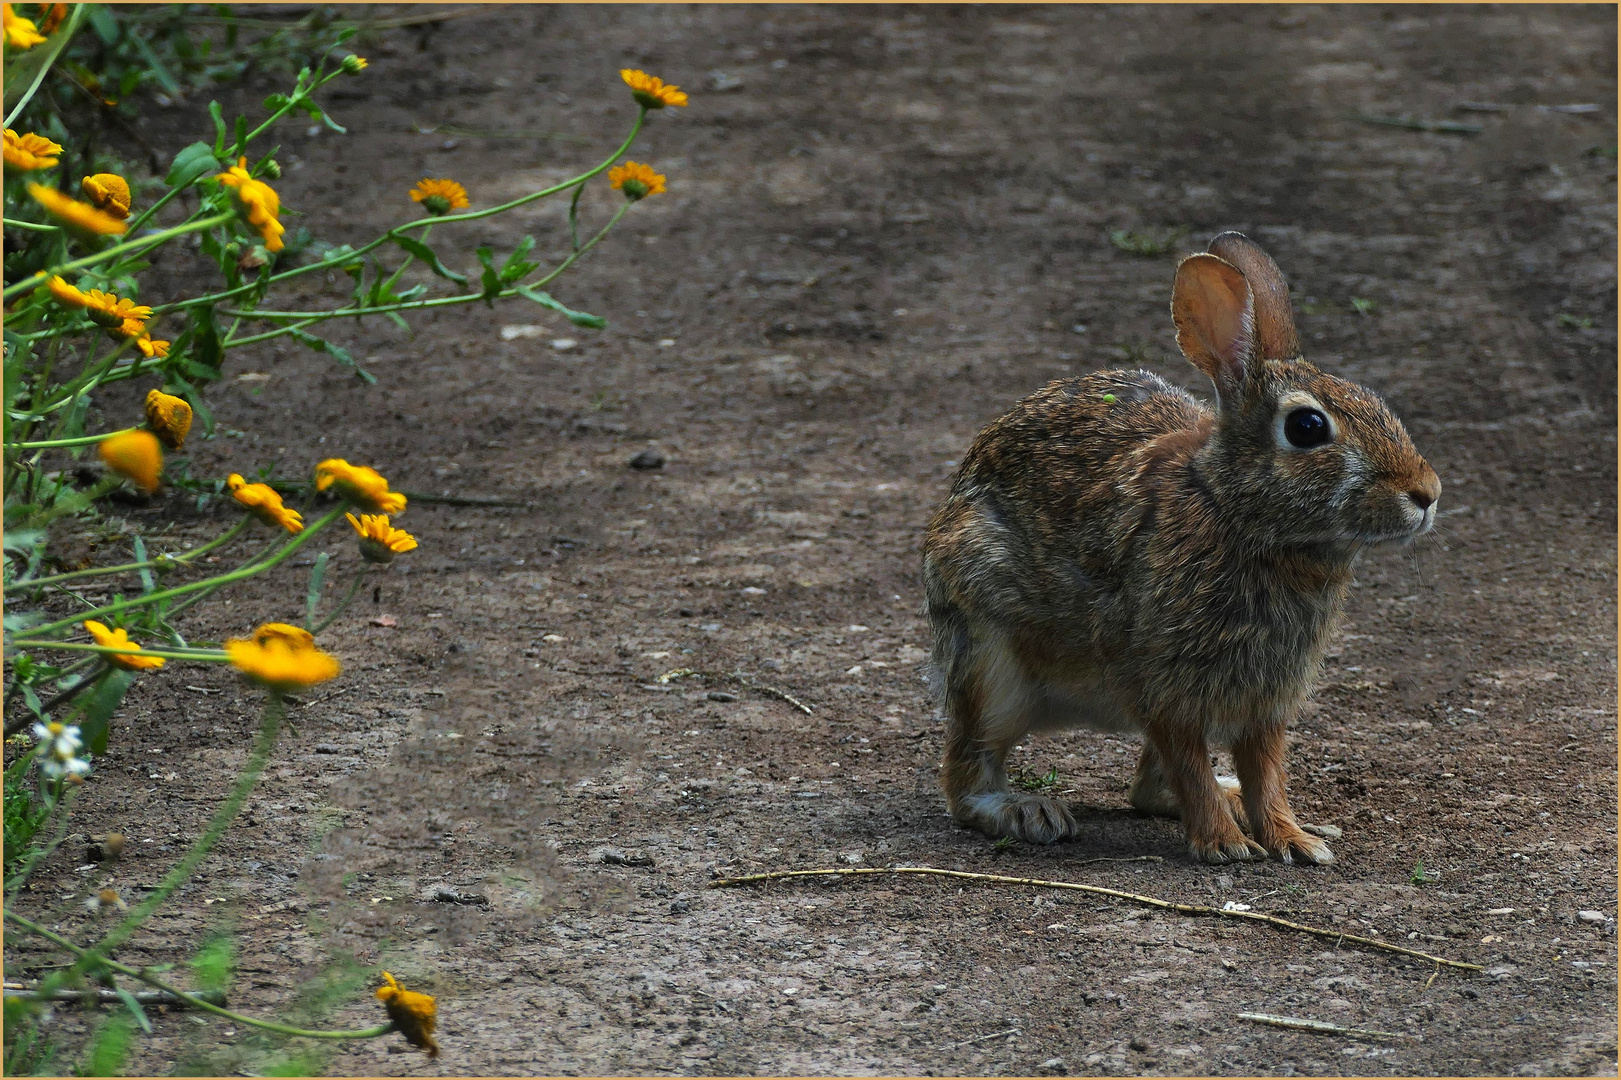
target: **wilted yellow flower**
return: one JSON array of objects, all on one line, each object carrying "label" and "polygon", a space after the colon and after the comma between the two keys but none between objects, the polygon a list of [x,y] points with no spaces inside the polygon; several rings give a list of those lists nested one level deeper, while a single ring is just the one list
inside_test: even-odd
[{"label": "wilted yellow flower", "polygon": [[348,54],[341,63],[341,67],[344,72],[351,75],[357,75],[369,66],[366,59],[355,54]]},{"label": "wilted yellow flower", "polygon": [[53,3],[47,5],[43,17],[43,21],[40,27],[40,32],[48,35],[58,27],[68,14],[68,3]]},{"label": "wilted yellow flower", "polygon": [[336,658],[316,648],[311,635],[306,631],[285,624],[269,623],[258,628],[251,639],[232,639],[225,641],[223,646],[232,664],[253,680],[277,692],[296,690],[329,680],[340,673],[341,667]]},{"label": "wilted yellow flower", "polygon": [[183,446],[192,422],[192,408],[184,399],[164,393],[157,389],[151,389],[145,400],[145,411],[149,426],[167,448],[177,450]]},{"label": "wilted yellow flower", "polygon": [[268,251],[277,252],[284,247],[281,237],[285,230],[278,219],[280,209],[279,196],[269,185],[252,177],[246,167],[247,157],[241,156],[237,165],[213,178],[234,189],[240,210],[245,220],[259,232]]},{"label": "wilted yellow flower", "polygon": [[96,235],[121,235],[127,230],[124,221],[90,204],[78,201],[54,189],[35,183],[29,183],[28,188],[30,195],[53,215],[71,227]]},{"label": "wilted yellow flower", "polygon": [[81,190],[94,206],[122,219],[128,217],[131,207],[131,193],[127,182],[117,174],[103,173],[84,177],[81,182]]},{"label": "wilted yellow flower", "polygon": [[247,483],[241,475],[232,473],[228,478],[227,486],[235,500],[246,508],[262,522],[273,527],[280,527],[293,534],[300,532],[304,528],[300,512],[284,507],[280,494],[266,484],[258,483]]},{"label": "wilted yellow flower", "polygon": [[144,333],[137,337],[136,344],[145,358],[164,358],[168,356],[171,342],[166,340],[154,339]]},{"label": "wilted yellow flower", "polygon": [[[141,650],[142,646],[130,640],[124,628],[111,629],[96,620],[87,620],[82,624],[98,646],[108,648]],[[113,665],[126,670],[137,671],[162,667],[165,663],[164,658],[147,656],[104,654],[104,658]]]},{"label": "wilted yellow flower", "polygon": [[431,995],[406,990],[391,973],[385,971],[381,975],[386,984],[375,991],[376,996],[382,1003],[395,1028],[413,1045],[426,1049],[430,1056],[436,1056],[440,1049],[433,1036],[436,1020],[436,1001]]},{"label": "wilted yellow flower", "polygon": [[44,42],[46,38],[38,33],[35,23],[31,20],[16,15],[11,4],[3,4],[3,27],[6,43],[14,48],[26,50]]},{"label": "wilted yellow flower", "polygon": [[622,190],[627,199],[635,201],[652,194],[665,192],[665,176],[657,173],[648,165],[627,161],[623,164],[610,169],[609,176],[611,187]]},{"label": "wilted yellow flower", "polygon": [[621,77],[631,89],[635,100],[644,107],[650,109],[661,109],[667,106],[687,107],[689,96],[674,85],[667,85],[659,78],[636,69],[621,69]]},{"label": "wilted yellow flower", "polygon": [[146,319],[151,318],[152,310],[149,306],[137,305],[131,300],[93,289],[85,291],[72,286],[59,276],[52,276],[47,285],[54,299],[65,307],[84,309],[97,324],[110,329],[118,328],[125,336],[137,336],[144,331]]},{"label": "wilted yellow flower", "polygon": [[359,548],[363,558],[370,562],[386,564],[392,561],[395,555],[413,550],[418,546],[417,540],[405,531],[391,528],[387,515],[364,515],[357,519],[354,514],[345,514],[347,519],[359,536]]},{"label": "wilted yellow flower", "polygon": [[463,185],[451,179],[435,179],[423,178],[410,193],[412,200],[423,204],[425,209],[431,214],[437,216],[444,215],[455,209],[464,209],[470,206],[467,192]]},{"label": "wilted yellow flower", "polygon": [[394,515],[404,511],[408,499],[402,494],[388,491],[388,481],[374,470],[368,467],[351,465],[343,459],[328,459],[318,464],[315,471],[316,491],[324,492],[333,488],[339,496],[375,513]]},{"label": "wilted yellow flower", "polygon": [[47,138],[32,133],[18,134],[14,129],[4,129],[3,157],[6,166],[22,171],[29,171],[55,167],[58,163],[58,157],[62,152],[62,146]]},{"label": "wilted yellow flower", "polygon": [[109,468],[130,480],[148,494],[155,492],[160,485],[160,476],[163,460],[162,450],[157,437],[150,432],[138,430],[111,436],[98,444],[100,455]]},{"label": "wilted yellow flower", "polygon": [[127,910],[128,906],[127,902],[123,900],[115,889],[109,887],[100,890],[85,901],[85,907],[91,911],[103,911],[109,909],[115,909],[119,911]]}]

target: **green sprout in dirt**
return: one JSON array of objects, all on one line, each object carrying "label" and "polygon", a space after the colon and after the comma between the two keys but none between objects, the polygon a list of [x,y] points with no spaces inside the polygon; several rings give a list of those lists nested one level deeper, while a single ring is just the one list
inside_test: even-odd
[{"label": "green sprout in dirt", "polygon": [[[206,438],[216,429],[203,395],[233,351],[287,337],[374,381],[345,348],[312,332],[333,319],[383,316],[404,329],[410,313],[481,303],[527,300],[588,329],[606,326],[603,317],[572,309],[545,290],[598,244],[637,203],[665,191],[666,179],[649,165],[623,160],[653,111],[687,105],[687,95],[640,70],[620,72],[639,108],[628,133],[608,157],[558,184],[482,209],[457,180],[428,178],[396,197],[402,214],[415,203],[421,212],[358,247],[340,246],[297,266],[277,266],[309,241],[286,231],[275,150],[258,144],[281,121],[300,114],[337,132],[344,130],[315,98],[331,81],[365,74],[365,59],[337,51],[355,28],[338,29],[334,44],[296,74],[290,93],[271,94],[257,123],[210,104],[214,138],[181,149],[159,183],[132,181],[123,167],[76,177],[73,137],[59,115],[39,116],[38,131],[12,130],[84,21],[105,41],[144,43],[150,35],[124,34],[120,20],[147,18],[98,7],[7,5],[6,76],[3,454],[5,553],[0,572],[6,603],[5,921],[69,954],[72,962],[6,1002],[7,1074],[49,1068],[59,1052],[42,1038],[37,1016],[53,997],[88,982],[113,989],[128,1011],[99,1027],[78,1058],[78,1070],[104,1074],[118,1070],[137,1031],[152,1032],[150,1017],[120,979],[141,982],[196,1008],[275,1035],[318,1040],[362,1039],[395,1032],[434,1054],[435,999],[406,988],[385,971],[376,994],[389,1022],[358,1031],[323,1030],[246,1016],[168,982],[168,966],[134,967],[111,958],[193,875],[232,825],[274,753],[288,695],[337,677],[342,663],[315,643],[367,584],[419,541],[393,523],[409,501],[375,470],[335,457],[315,464],[311,480],[274,486],[233,473],[220,480],[193,479],[182,451],[196,418]],[[175,665],[228,665],[267,693],[258,735],[211,820],[162,880],[132,908],[111,888],[102,891],[97,908],[127,912],[98,942],[83,946],[23,911],[23,888],[67,836],[68,810],[108,746],[114,717],[137,680],[169,678]],[[130,559],[112,565],[52,564],[50,534],[67,522],[92,525],[101,503],[124,485],[154,495],[166,482],[233,506],[237,518],[212,538],[184,550],[152,550],[155,538],[129,534]],[[267,621],[247,636],[214,642],[190,639],[179,616],[234,586],[282,566],[341,518],[353,527],[358,557],[342,595],[322,613],[331,552],[312,561],[301,626]],[[481,246],[476,271],[453,270],[428,243],[430,235],[566,194],[568,251],[546,270],[530,258],[536,239],[528,235],[503,259]],[[219,281],[199,293],[140,303],[143,275],[158,252],[194,250],[219,271]],[[151,381],[142,421],[124,426],[101,424],[96,399],[107,387],[130,380]],[[304,308],[272,304],[272,292],[306,274],[352,281],[348,299]],[[579,202],[586,185],[602,175],[624,198],[608,220],[582,240]],[[190,966],[190,979],[206,991],[228,978],[229,939],[206,946]],[[431,296],[429,283],[400,286],[413,264],[451,287],[448,295]],[[102,466],[100,478],[75,461],[91,450]],[[116,582],[93,602],[75,589]],[[208,565],[229,554],[234,565],[219,571]]]},{"label": "green sprout in dirt", "polygon": [[1377,302],[1371,299],[1356,297],[1352,297],[1350,300],[1351,307],[1358,315],[1367,316],[1372,314],[1377,308]]},{"label": "green sprout in dirt", "polygon": [[1191,231],[1187,226],[1178,226],[1171,228],[1134,231],[1122,229],[1112,230],[1109,234],[1110,241],[1118,249],[1129,253],[1147,257],[1156,257],[1171,251],[1177,243]]},{"label": "green sprout in dirt", "polygon": [[1026,790],[1038,792],[1049,792],[1055,790],[1059,782],[1059,774],[1055,765],[1045,774],[1036,774],[1027,769],[1022,769],[1019,775],[1012,780],[1015,785]]},{"label": "green sprout in dirt", "polygon": [[1439,874],[1427,870],[1421,858],[1417,858],[1410,876],[1409,884],[1419,886],[1433,884],[1440,880]]}]

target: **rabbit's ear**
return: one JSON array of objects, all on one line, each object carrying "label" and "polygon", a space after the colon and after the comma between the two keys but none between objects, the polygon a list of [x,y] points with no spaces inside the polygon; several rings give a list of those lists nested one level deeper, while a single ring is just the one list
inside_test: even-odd
[{"label": "rabbit's ear", "polygon": [[1256,244],[1239,232],[1223,232],[1210,241],[1208,251],[1238,268],[1243,275],[1253,295],[1255,336],[1259,356],[1265,360],[1292,360],[1302,355],[1294,323],[1288,285],[1274,260]]},{"label": "rabbit's ear", "polygon": [[1194,254],[1180,262],[1174,282],[1172,314],[1177,333],[1177,343],[1184,355],[1213,381],[1220,400],[1236,392],[1243,380],[1245,362],[1251,358],[1254,344],[1254,311],[1251,291],[1241,270],[1213,254]]}]

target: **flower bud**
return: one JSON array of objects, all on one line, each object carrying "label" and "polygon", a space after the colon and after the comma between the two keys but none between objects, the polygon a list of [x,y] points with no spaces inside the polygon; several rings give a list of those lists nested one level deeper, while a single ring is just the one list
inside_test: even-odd
[{"label": "flower bud", "polygon": [[264,159],[260,165],[260,171],[262,175],[271,179],[280,179],[282,175],[282,170],[278,162],[274,159]]},{"label": "flower bud", "polygon": [[368,62],[363,58],[354,54],[348,54],[341,63],[342,70],[349,75],[357,75],[367,68]]}]

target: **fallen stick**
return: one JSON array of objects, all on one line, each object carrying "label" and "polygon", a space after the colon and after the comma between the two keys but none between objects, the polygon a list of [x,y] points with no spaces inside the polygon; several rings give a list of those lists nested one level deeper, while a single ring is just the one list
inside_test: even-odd
[{"label": "fallen stick", "polygon": [[[65,989],[44,993],[23,987],[7,986],[4,990],[5,999],[26,999],[40,1001],[94,1001],[101,1004],[120,1004],[125,998],[115,991],[104,989]],[[157,1005],[180,1009],[191,1007],[192,1002],[164,991],[135,991],[130,994],[141,1006]],[[228,1004],[226,995],[219,991],[198,991],[191,996],[213,1005],[222,1007]]]},{"label": "fallen stick", "polygon": [[754,683],[739,675],[729,675],[693,669],[675,669],[657,677],[656,682],[660,684],[667,684],[675,679],[691,676],[726,682],[753,690],[789,704],[807,715],[813,715],[812,709],[796,698],[784,691],[772,687]]},{"label": "fallen stick", "polygon": [[1010,885],[1022,885],[1075,891],[1104,896],[1189,915],[1209,916],[1258,922],[1312,935],[1422,959],[1443,966],[1469,971],[1483,971],[1482,965],[1451,960],[1375,939],[1297,923],[1267,914],[1175,902],[1100,886],[1041,879],[1015,877],[924,867],[897,866],[881,868],[843,868],[779,871],[711,880],[707,888],[722,888],[761,883],[767,881],[820,876],[901,875],[926,875]]},{"label": "fallen stick", "polygon": [[1485,130],[1480,125],[1451,121],[1419,119],[1404,117],[1361,114],[1352,114],[1349,118],[1365,123],[1436,133],[1457,134],[1479,134]]},{"label": "fallen stick", "polygon": [[936,1047],[936,1052],[941,1052],[993,1039],[1022,1033],[1022,1029],[1015,1027]]},{"label": "fallen stick", "polygon": [[1239,1013],[1237,1018],[1260,1024],[1287,1029],[1373,1040],[1398,1040],[1418,1037],[1406,1034],[1376,1031],[1342,1026],[1321,1021],[1259,1013]]}]

